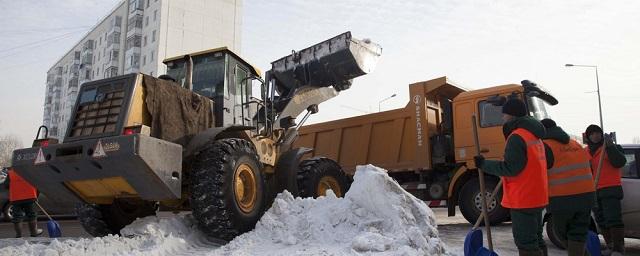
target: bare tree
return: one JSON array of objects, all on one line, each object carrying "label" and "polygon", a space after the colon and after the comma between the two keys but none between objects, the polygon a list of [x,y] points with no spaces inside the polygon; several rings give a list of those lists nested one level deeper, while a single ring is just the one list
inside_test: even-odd
[{"label": "bare tree", "polygon": [[0,167],[6,167],[11,165],[11,161],[12,155],[14,150],[22,147],[24,145],[16,135],[10,134],[6,135],[0,136]]}]

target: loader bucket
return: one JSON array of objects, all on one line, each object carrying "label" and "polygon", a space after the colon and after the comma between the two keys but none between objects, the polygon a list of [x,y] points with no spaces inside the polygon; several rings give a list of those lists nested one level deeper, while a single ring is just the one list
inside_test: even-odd
[{"label": "loader bucket", "polygon": [[339,85],[349,83],[351,79],[367,74],[373,71],[381,54],[381,47],[378,45],[367,40],[359,40],[351,37],[351,32],[346,32],[337,36],[277,60],[272,63],[271,75],[277,80],[277,87],[281,94],[285,96],[287,92],[305,85],[324,87]]}]

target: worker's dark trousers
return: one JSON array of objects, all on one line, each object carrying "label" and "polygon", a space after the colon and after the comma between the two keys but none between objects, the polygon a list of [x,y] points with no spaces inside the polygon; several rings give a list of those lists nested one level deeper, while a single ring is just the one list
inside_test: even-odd
[{"label": "worker's dark trousers", "polygon": [[37,215],[35,208],[35,204],[33,200],[29,200],[25,201],[20,201],[12,202],[12,223],[19,223],[23,221],[32,221],[36,219]]},{"label": "worker's dark trousers", "polygon": [[615,186],[599,189],[597,191],[597,206],[594,210],[596,214],[596,221],[601,228],[610,228],[625,227],[622,220],[621,207],[621,201],[623,198],[623,191],[621,186]]},{"label": "worker's dark trousers", "polygon": [[542,212],[544,208],[518,209],[511,209],[512,231],[515,243],[518,249],[528,251],[537,251],[545,247],[546,247],[542,234],[543,228]]},{"label": "worker's dark trousers", "polygon": [[571,210],[555,211],[551,212],[552,221],[553,225],[553,229],[555,233],[559,238],[565,242],[569,240],[572,241],[582,242],[586,241],[587,232],[588,232],[590,224],[590,213],[591,213],[590,209],[582,209],[578,210]]}]

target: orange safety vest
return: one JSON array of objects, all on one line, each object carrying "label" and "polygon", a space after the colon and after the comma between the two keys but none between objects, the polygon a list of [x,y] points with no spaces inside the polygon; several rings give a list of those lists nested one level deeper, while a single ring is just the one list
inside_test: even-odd
[{"label": "orange safety vest", "polygon": [[[610,162],[607,154],[605,152],[604,161],[601,170],[600,178],[597,185],[597,189],[616,186],[621,186],[621,170],[612,166]],[[590,159],[593,176],[594,182],[597,174],[597,170],[599,162],[603,147],[600,147]],[[590,154],[589,148],[587,147],[584,149]]]},{"label": "orange safety vest", "polygon": [[30,199],[37,199],[37,190],[25,180],[21,177],[13,170],[9,170],[9,177],[10,181],[9,186],[9,198],[11,202]]},{"label": "orange safety vest", "polygon": [[573,195],[591,192],[595,191],[590,165],[590,156],[583,151],[582,146],[572,139],[567,144],[563,144],[557,141],[549,139],[543,141],[550,147],[554,157],[554,163],[552,168],[548,170],[549,197]]},{"label": "orange safety vest", "polygon": [[526,144],[527,154],[527,162],[525,168],[516,177],[503,177],[503,198],[501,204],[506,208],[518,209],[543,207],[547,205],[549,201],[548,194],[548,180],[546,170],[546,160],[545,149],[542,141],[537,137],[527,130],[522,128],[518,128],[512,132],[509,136],[517,135],[521,137]]}]

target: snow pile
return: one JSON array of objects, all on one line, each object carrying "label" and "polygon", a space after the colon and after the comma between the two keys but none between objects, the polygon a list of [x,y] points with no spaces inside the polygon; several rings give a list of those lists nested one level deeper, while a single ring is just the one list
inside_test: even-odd
[{"label": "snow pile", "polygon": [[18,240],[0,240],[0,255],[172,255],[377,255],[451,255],[444,244],[439,238],[433,212],[424,203],[402,189],[399,184],[391,179],[383,169],[369,165],[358,167],[354,178],[354,182],[344,198],[337,198],[331,191],[327,191],[327,196],[316,199],[308,198],[295,198],[287,191],[280,193],[272,206],[261,219],[254,230],[238,237],[223,247],[208,240],[198,229],[195,221],[191,215],[166,218],[150,217],[139,219],[122,230],[123,236],[109,236],[101,238],[69,238],[46,240],[32,240],[17,244]]},{"label": "snow pile", "polygon": [[271,208],[261,219],[254,230],[238,237],[220,249],[216,253],[234,255],[255,255],[267,252],[271,255],[350,255],[362,253],[375,253],[379,255],[449,255],[444,244],[438,237],[437,227],[433,212],[421,201],[402,189],[399,184],[391,179],[383,169],[370,165],[358,167],[354,178],[354,182],[344,198],[338,198],[328,190],[327,196],[316,199],[306,198],[295,198],[288,192],[280,193]]},{"label": "snow pile", "polygon": [[207,241],[202,233],[198,231],[195,223],[190,214],[186,216],[176,216],[169,218],[159,218],[152,216],[136,220],[135,222],[124,228],[121,232],[124,236],[114,236],[110,235],[105,237],[88,239],[84,238],[78,239],[53,239],[48,243],[44,243],[40,240],[30,241],[24,241],[22,245],[8,246],[0,249],[0,255],[41,255],[45,256],[70,255],[170,255],[177,252],[196,251],[200,248],[218,246]]}]

